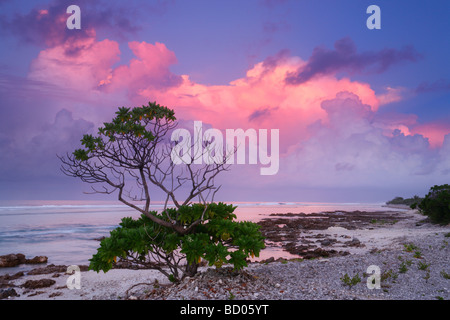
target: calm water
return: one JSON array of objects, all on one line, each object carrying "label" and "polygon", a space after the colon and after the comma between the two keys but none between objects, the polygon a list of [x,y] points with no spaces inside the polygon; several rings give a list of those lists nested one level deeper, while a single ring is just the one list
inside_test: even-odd
[{"label": "calm water", "polygon": [[[0,255],[12,253],[23,253],[28,258],[45,254],[49,259],[48,264],[81,265],[89,265],[89,260],[98,248],[99,242],[93,239],[109,235],[109,232],[115,228],[123,217],[139,218],[139,214],[132,209],[116,202],[44,201],[31,201],[27,202],[0,202]],[[345,204],[323,203],[233,203],[238,206],[235,212],[239,220],[245,220],[256,221],[266,217],[272,213],[308,213],[339,210],[346,211],[358,210],[367,211],[390,210],[379,204]],[[277,250],[267,250],[262,253],[260,258],[266,258],[272,256],[279,256],[290,257],[288,253]],[[23,265],[17,268],[6,268],[0,269],[0,274],[11,273],[36,267],[34,266]],[[162,205],[158,204],[153,206],[154,211],[162,209]]]}]

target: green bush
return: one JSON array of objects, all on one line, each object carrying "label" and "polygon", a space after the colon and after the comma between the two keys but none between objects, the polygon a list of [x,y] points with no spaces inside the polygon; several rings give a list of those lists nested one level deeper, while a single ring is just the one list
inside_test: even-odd
[{"label": "green bush", "polygon": [[395,198],[391,200],[386,202],[386,204],[399,205],[405,205],[409,206],[413,209],[415,209],[418,203],[420,203],[423,199],[416,195],[414,197],[405,199],[402,197],[395,197]]},{"label": "green bush", "polygon": [[182,235],[170,228],[164,227],[154,222],[145,215],[136,220],[129,217],[123,218],[118,228],[110,232],[110,236],[102,240],[97,252],[90,261],[90,269],[98,272],[101,270],[106,272],[112,268],[119,258],[123,261],[142,267],[157,269],[166,275],[171,281],[178,281],[193,272],[190,266],[196,269],[201,259],[206,260],[210,266],[220,267],[227,263],[232,264],[237,271],[247,266],[247,259],[251,256],[259,256],[260,250],[264,248],[264,239],[259,230],[259,225],[246,221],[237,222],[232,220],[237,217],[233,212],[236,207],[220,203],[209,203],[205,211],[205,204],[194,204],[176,209],[168,209],[160,214],[155,211],[150,213],[165,221],[169,221],[169,216],[186,226],[204,215],[203,223],[197,225],[193,232]]},{"label": "green bush", "polygon": [[425,215],[429,217],[432,221],[436,223],[445,224],[450,223],[450,185],[446,184],[441,186],[436,185],[431,188],[429,192],[421,202],[418,206],[419,210]]}]

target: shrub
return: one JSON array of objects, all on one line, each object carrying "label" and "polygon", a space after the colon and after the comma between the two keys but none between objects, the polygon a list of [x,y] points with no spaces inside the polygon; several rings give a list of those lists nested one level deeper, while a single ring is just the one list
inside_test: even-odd
[{"label": "shrub", "polygon": [[118,257],[128,263],[143,267],[156,269],[160,271],[173,281],[178,281],[187,275],[185,269],[187,265],[197,265],[202,258],[212,266],[220,267],[226,263],[233,264],[236,271],[248,265],[245,259],[249,256],[258,256],[260,251],[265,245],[257,224],[246,221],[238,222],[232,220],[237,217],[233,213],[235,206],[219,203],[210,203],[207,208],[202,204],[195,204],[174,209],[169,209],[159,215],[156,211],[150,213],[167,222],[169,215],[181,223],[186,224],[204,215],[203,223],[199,224],[192,233],[182,235],[170,228],[164,227],[152,221],[145,214],[136,220],[129,217],[123,218],[118,228],[110,232],[110,236],[102,240],[99,249],[90,261],[90,268],[98,272],[102,269],[105,273],[114,266]]},{"label": "shrub", "polygon": [[352,277],[350,277],[347,273],[342,277],[340,279],[343,283],[343,284],[348,286],[351,287],[361,282],[361,279],[358,274],[357,274]]},{"label": "shrub", "polygon": [[414,197],[405,199],[402,197],[395,197],[395,198],[391,200],[386,202],[386,204],[401,205],[405,205],[409,206],[414,209],[416,207],[418,203],[420,203],[423,199],[416,195]]},{"label": "shrub", "polygon": [[443,224],[450,223],[450,185],[446,184],[441,186],[436,185],[431,188],[429,192],[421,202],[418,206],[419,209],[422,213],[430,218],[432,222]]}]

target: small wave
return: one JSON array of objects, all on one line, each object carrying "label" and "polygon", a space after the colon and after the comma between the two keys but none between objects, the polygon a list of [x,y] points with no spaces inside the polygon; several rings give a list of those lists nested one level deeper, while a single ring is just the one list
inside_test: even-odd
[{"label": "small wave", "polygon": [[0,241],[10,239],[44,238],[48,236],[52,237],[72,235],[87,234],[111,231],[117,227],[116,225],[108,225],[98,226],[86,225],[82,225],[76,226],[72,225],[67,227],[45,228],[37,228],[13,230],[2,232],[0,235]]}]

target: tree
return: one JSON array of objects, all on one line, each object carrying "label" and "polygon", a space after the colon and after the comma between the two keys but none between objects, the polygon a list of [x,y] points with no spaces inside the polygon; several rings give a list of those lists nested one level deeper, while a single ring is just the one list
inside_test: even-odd
[{"label": "tree", "polygon": [[[92,192],[108,194],[117,193],[118,200],[142,214],[138,220],[127,217],[123,218],[118,228],[111,231],[110,236],[102,240],[99,249],[90,261],[90,268],[98,272],[102,270],[106,272],[120,259],[136,265],[159,270],[171,280],[176,281],[195,274],[202,258],[212,265],[220,266],[225,263],[232,263],[237,270],[246,267],[248,256],[258,256],[260,251],[264,246],[264,240],[256,224],[246,221],[236,222],[235,206],[214,202],[214,197],[219,188],[215,186],[214,180],[219,173],[228,170],[225,159],[231,152],[224,153],[222,162],[197,165],[194,160],[204,155],[211,141],[204,141],[202,147],[192,154],[190,161],[177,166],[171,159],[171,151],[175,144],[168,137],[168,133],[176,127],[177,123],[173,110],[155,103],[149,103],[148,106],[137,107],[132,109],[123,107],[118,110],[114,119],[98,129],[97,137],[86,133],[81,141],[83,147],[61,158],[62,170],[66,175],[79,178],[83,181],[91,184]],[[153,193],[159,190],[164,196],[165,202],[163,210],[159,212],[150,209]]]},{"label": "tree", "polygon": [[443,224],[450,223],[450,185],[445,184],[443,185],[436,185],[430,188],[429,193],[425,197],[418,205],[419,211],[426,215],[430,218],[432,222]]}]

